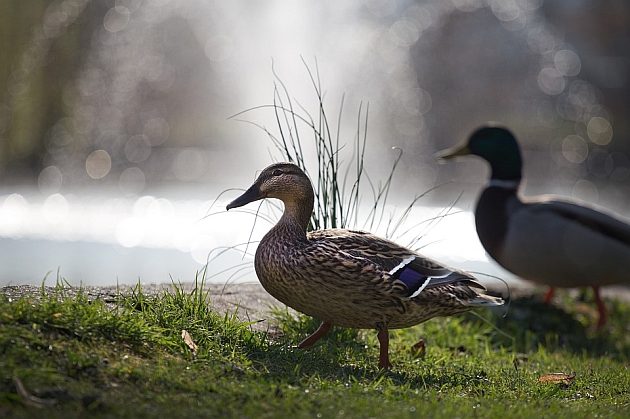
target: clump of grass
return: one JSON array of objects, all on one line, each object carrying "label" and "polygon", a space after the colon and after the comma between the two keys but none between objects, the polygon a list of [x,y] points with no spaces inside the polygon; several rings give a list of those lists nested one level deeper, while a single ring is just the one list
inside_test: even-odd
[{"label": "clump of grass", "polygon": [[185,345],[181,337],[182,330],[188,331],[200,349],[196,351],[195,358],[200,359],[211,357],[216,361],[217,357],[222,357],[225,363],[244,362],[235,350],[236,346],[258,348],[265,344],[262,336],[252,332],[249,328],[249,324],[239,321],[237,317],[237,312],[219,314],[210,306],[209,290],[205,287],[206,279],[206,269],[196,274],[192,287],[189,291],[180,283],[173,282],[171,289],[151,297],[146,297],[139,283],[130,294],[121,296],[121,305],[124,313],[135,309],[145,321],[160,328],[164,337],[171,343],[175,342],[181,353],[189,353],[189,349]]},{"label": "clump of grass", "polygon": [[[170,289],[151,296],[144,293],[139,283],[130,292],[118,295],[116,304],[112,306],[99,299],[90,299],[83,289],[69,289],[60,280],[54,288],[42,288],[41,294],[10,301],[4,295],[0,295],[0,403],[19,402],[40,407],[61,403],[87,408],[94,402],[102,398],[98,395],[108,386],[117,386],[120,381],[135,381],[139,366],[146,359],[164,361],[181,357],[183,361],[210,362],[223,371],[239,364],[239,369],[249,367],[248,352],[262,350],[266,344],[262,334],[252,332],[246,323],[238,321],[235,314],[219,314],[210,308],[207,293],[204,289],[205,277],[197,277],[191,291],[175,283]],[[199,347],[193,354],[182,338],[182,330],[186,330]],[[39,394],[35,397],[24,396],[25,389],[33,389]],[[21,398],[16,396],[15,389],[20,389]]]},{"label": "clump of grass", "polygon": [[[393,146],[394,154],[389,171],[385,178],[377,182],[373,181],[365,164],[368,134],[369,104],[360,103],[356,115],[355,127],[350,131],[352,139],[346,138],[342,126],[345,109],[345,94],[341,99],[335,119],[329,116],[322,86],[317,61],[312,68],[302,59],[316,98],[316,112],[311,111],[292,98],[288,89],[273,67],[274,85],[272,104],[252,107],[231,117],[236,118],[255,110],[269,109],[273,112],[275,120],[275,131],[250,120],[239,120],[254,125],[264,131],[282,160],[293,162],[305,171],[313,182],[315,197],[315,206],[308,229],[345,228],[359,228],[371,230],[379,228],[383,222],[387,221],[386,236],[391,237],[401,228],[419,199],[427,194],[430,190],[413,196],[407,207],[397,214],[385,214],[396,171],[403,155],[402,149]],[[412,242],[419,241],[417,236]]]}]

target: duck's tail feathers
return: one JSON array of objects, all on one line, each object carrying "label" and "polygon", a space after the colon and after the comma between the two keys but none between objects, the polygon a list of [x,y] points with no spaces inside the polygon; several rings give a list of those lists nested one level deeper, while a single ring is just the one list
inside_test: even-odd
[{"label": "duck's tail feathers", "polygon": [[483,307],[500,306],[504,304],[504,300],[500,297],[496,297],[485,294],[477,294],[477,296],[471,299],[464,301],[464,305],[474,307]]}]

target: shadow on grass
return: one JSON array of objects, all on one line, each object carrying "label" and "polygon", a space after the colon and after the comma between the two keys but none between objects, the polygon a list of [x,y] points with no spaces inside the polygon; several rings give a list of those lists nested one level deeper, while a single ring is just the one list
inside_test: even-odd
[{"label": "shadow on grass", "polygon": [[271,343],[265,348],[253,348],[249,355],[255,368],[264,373],[270,378],[296,385],[303,384],[314,377],[338,382],[351,383],[357,380],[366,381],[378,385],[381,379],[386,379],[393,384],[406,386],[415,389],[421,389],[463,386],[474,387],[478,384],[483,385],[487,381],[486,372],[477,367],[465,368],[460,365],[454,365],[446,367],[436,367],[428,363],[422,366],[420,374],[417,369],[404,370],[397,368],[396,357],[401,361],[401,354],[397,355],[390,350],[390,354],[394,359],[394,368],[385,372],[377,367],[378,361],[377,352],[369,348],[359,335],[359,330],[335,327],[312,348],[308,350],[300,350],[295,345],[319,326],[319,321],[304,315],[294,316],[287,311],[275,311],[274,318],[281,330],[279,342]]},{"label": "shadow on grass", "polygon": [[[417,371],[406,371],[396,368],[386,371],[380,370],[376,367],[377,361],[376,357],[368,355],[364,346],[356,341],[336,341],[330,339],[309,350],[301,350],[290,346],[272,345],[268,349],[250,354],[250,358],[257,369],[263,369],[269,379],[285,382],[296,386],[313,379],[351,383],[357,380],[378,383],[381,378],[387,378],[392,384],[405,386],[414,389],[421,389],[464,386],[471,388],[477,383],[482,386],[487,381],[486,372],[480,369],[471,371],[461,369],[457,371],[429,368],[423,369],[419,375]],[[362,350],[366,363],[359,361],[355,364],[344,363],[343,355],[348,347]]]},{"label": "shadow on grass", "polygon": [[[297,349],[294,345],[318,328],[319,321],[303,315],[293,316],[287,311],[274,313],[276,323],[280,328],[280,341],[270,342],[266,348],[251,351],[250,356],[255,366],[271,377],[298,383],[311,376],[348,382],[358,378],[373,381],[385,376],[394,383],[404,384],[413,388],[439,388],[443,386],[468,386],[483,385],[487,375],[483,370],[473,366],[465,368],[456,365],[437,368],[428,364],[422,366],[420,374],[416,371],[405,372],[395,368],[391,371],[383,372],[378,369],[376,352],[368,347],[359,335],[359,330],[335,328],[311,349],[306,351]],[[552,305],[543,303],[538,297],[520,297],[512,301],[508,316],[502,318],[502,312],[494,310],[486,320],[469,313],[459,316],[463,328],[460,333],[483,334],[493,347],[504,349],[515,354],[534,353],[542,348],[548,352],[566,352],[598,357],[604,356],[623,361],[630,359],[630,338],[627,320],[630,316],[630,308],[625,304],[615,301],[607,301],[610,312],[610,321],[602,332],[594,331],[594,314],[591,305],[572,300]]]},{"label": "shadow on grass", "polygon": [[[563,299],[560,303],[552,304],[543,303],[539,297],[529,296],[513,299],[507,316],[503,317],[499,311],[492,312],[489,320],[501,333],[494,333],[490,338],[494,345],[522,353],[532,352],[543,346],[547,351],[562,350],[574,353],[586,353],[593,356],[607,356],[620,360],[627,360],[630,356],[630,339],[628,335],[628,328],[630,313],[627,307],[616,301],[607,301],[609,312],[609,321],[601,331],[595,331],[596,311],[590,302],[580,302],[573,299]],[[463,317],[467,322],[480,323],[485,321],[467,312]]]},{"label": "shadow on grass", "polygon": [[[380,379],[385,378],[393,384],[408,387],[414,389],[438,389],[445,386],[450,388],[461,386],[472,388],[477,384],[482,385],[487,381],[487,373],[481,369],[468,370],[460,368],[446,369],[441,368],[435,369],[428,365],[420,371],[398,369],[395,364],[393,369],[385,371],[377,368],[377,358],[368,354],[364,346],[356,341],[342,342],[328,340],[309,350],[302,350],[288,346],[272,346],[264,351],[257,351],[249,356],[256,367],[264,370],[268,378],[286,382],[292,385],[299,385],[312,379],[335,381],[345,383],[351,383],[357,381],[363,381],[378,383]],[[363,351],[362,358],[358,356],[354,359],[365,359],[365,363],[358,361],[354,364],[344,363],[343,355],[348,347],[353,347]]]}]

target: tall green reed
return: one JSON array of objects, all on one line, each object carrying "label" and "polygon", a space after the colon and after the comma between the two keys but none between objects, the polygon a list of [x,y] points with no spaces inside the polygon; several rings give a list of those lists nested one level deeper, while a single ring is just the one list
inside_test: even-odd
[{"label": "tall green reed", "polygon": [[[345,228],[361,228],[372,230],[387,222],[386,234],[389,238],[401,228],[418,200],[433,189],[414,196],[407,207],[396,215],[386,215],[386,209],[396,171],[403,155],[402,149],[393,146],[394,154],[387,177],[377,182],[373,181],[365,164],[368,139],[369,104],[360,103],[356,112],[356,121],[349,140],[343,138],[342,125],[345,109],[345,95],[342,95],[335,118],[330,117],[324,95],[317,60],[312,67],[302,58],[311,85],[316,99],[315,112],[303,106],[291,96],[289,90],[272,65],[272,73],[274,78],[273,103],[249,108],[231,117],[253,125],[264,131],[279,156],[284,160],[295,163],[307,173],[313,182],[315,197],[315,206],[308,229]],[[261,109],[271,109],[275,120],[275,131],[248,119],[243,119],[242,115]],[[307,146],[313,147],[315,160],[309,161]]]}]

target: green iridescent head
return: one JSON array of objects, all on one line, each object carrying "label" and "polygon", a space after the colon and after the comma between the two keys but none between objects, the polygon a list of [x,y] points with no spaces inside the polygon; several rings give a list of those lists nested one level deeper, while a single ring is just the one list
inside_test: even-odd
[{"label": "green iridescent head", "polygon": [[492,172],[491,179],[512,180],[521,180],[522,162],[520,148],[514,136],[508,129],[497,126],[484,126],[474,131],[465,144],[448,149],[439,153],[440,159],[451,159],[459,156],[472,155],[478,156],[486,160],[490,164]]}]

